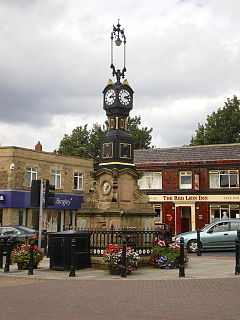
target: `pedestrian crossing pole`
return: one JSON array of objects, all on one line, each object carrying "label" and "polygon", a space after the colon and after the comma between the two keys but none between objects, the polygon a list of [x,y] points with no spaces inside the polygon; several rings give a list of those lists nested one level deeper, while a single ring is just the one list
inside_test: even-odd
[{"label": "pedestrian crossing pole", "polygon": [[42,232],[42,228],[43,214],[43,201],[44,197],[43,199],[44,185],[44,181],[45,180],[41,179],[40,190],[40,197],[39,214],[39,226],[38,243],[38,248],[41,249]]}]

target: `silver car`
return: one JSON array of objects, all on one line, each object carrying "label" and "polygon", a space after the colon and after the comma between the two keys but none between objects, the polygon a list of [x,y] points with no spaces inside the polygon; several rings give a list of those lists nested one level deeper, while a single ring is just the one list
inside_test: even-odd
[{"label": "silver car", "polygon": [[[206,226],[200,230],[200,240],[202,249],[210,249],[231,248],[235,248],[235,242],[237,235],[237,230],[240,230],[240,219],[227,219],[225,220],[220,220],[212,223]],[[176,242],[180,242],[180,238],[183,237],[184,239],[184,247],[190,252],[197,252],[197,230],[192,232],[188,232],[176,235]]]}]

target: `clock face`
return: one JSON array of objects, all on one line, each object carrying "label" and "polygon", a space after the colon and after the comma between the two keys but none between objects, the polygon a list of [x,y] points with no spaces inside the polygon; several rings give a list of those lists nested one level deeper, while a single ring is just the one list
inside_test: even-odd
[{"label": "clock face", "polygon": [[111,185],[109,181],[104,181],[102,185],[102,192],[104,195],[108,195],[111,191]]},{"label": "clock face", "polygon": [[112,105],[114,102],[116,98],[116,94],[114,90],[112,89],[110,89],[106,92],[105,97],[105,103],[108,105]]},{"label": "clock face", "polygon": [[131,97],[130,92],[124,89],[122,89],[121,91],[120,89],[119,96],[119,101],[122,103],[120,104],[127,105],[131,102]]}]

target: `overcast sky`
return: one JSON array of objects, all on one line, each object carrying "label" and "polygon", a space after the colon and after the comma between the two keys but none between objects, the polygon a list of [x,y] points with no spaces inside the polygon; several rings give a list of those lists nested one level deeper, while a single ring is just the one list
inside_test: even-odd
[{"label": "overcast sky", "polygon": [[[110,62],[110,36],[113,24],[117,24],[118,18],[124,28],[127,41],[127,78],[134,91],[134,108],[129,116],[142,115],[142,125],[153,128],[153,144],[157,147],[170,147],[188,144],[199,123],[205,123],[207,115],[223,106],[225,101],[235,95],[240,99],[240,78],[239,74],[240,62],[240,0],[123,0],[119,1],[105,0],[0,0],[0,146],[15,146],[33,148],[38,141],[42,143],[44,151],[52,151],[57,148],[65,133],[70,134],[75,127],[88,123],[90,128],[94,122],[101,124],[107,119],[102,106],[102,91],[111,75]],[[116,66],[122,68],[121,61],[116,61]]]}]

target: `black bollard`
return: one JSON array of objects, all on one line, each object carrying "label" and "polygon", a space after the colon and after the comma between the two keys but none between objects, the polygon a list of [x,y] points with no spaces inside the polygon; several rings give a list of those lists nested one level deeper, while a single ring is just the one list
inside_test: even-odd
[{"label": "black bollard", "polygon": [[0,242],[0,269],[4,268],[3,267],[3,261],[4,247],[4,239],[1,239]]},{"label": "black bollard", "polygon": [[200,234],[200,230],[197,230],[197,256],[201,256],[201,247]]},{"label": "black bollard", "polygon": [[75,272],[76,268],[76,258],[75,260],[76,256],[75,254],[76,244],[76,240],[74,237],[71,241],[71,263],[69,277],[74,277],[76,276]]},{"label": "black bollard", "polygon": [[29,264],[28,271],[28,275],[33,275],[33,252],[34,244],[34,240],[31,240],[30,244],[29,257]]},{"label": "black bollard", "polygon": [[6,259],[5,263],[4,272],[9,272],[10,270],[11,258],[11,254],[13,242],[12,238],[9,238],[7,241]]},{"label": "black bollard", "polygon": [[235,275],[239,275],[240,273],[240,230],[237,230],[237,237],[235,241],[235,248],[236,262],[235,271]]},{"label": "black bollard", "polygon": [[127,243],[125,235],[124,234],[122,241],[122,254],[121,261],[122,259],[121,264],[121,277],[126,277],[126,245]]},{"label": "black bollard", "polygon": [[184,257],[184,239],[182,236],[180,239],[180,248],[179,263],[179,277],[185,277],[185,272]]}]

